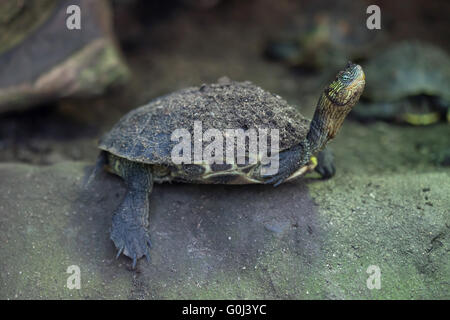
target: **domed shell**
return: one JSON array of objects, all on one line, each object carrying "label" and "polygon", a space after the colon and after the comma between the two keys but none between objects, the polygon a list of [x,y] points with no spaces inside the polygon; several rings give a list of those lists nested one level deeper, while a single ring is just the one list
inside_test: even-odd
[{"label": "domed shell", "polygon": [[[193,145],[194,121],[201,121],[203,132],[211,128],[220,130],[223,135],[226,129],[257,129],[279,129],[279,147],[280,151],[288,148],[304,140],[309,129],[310,120],[303,117],[298,111],[279,96],[263,90],[250,82],[235,82],[223,77],[218,83],[188,88],[157,98],[149,103],[134,110],[125,115],[100,141],[99,148],[118,156],[137,162],[153,164],[171,164],[171,153],[173,148],[179,141],[171,141],[172,132],[177,129],[187,129],[191,135],[192,149]],[[207,146],[210,142],[203,141],[203,147]]]},{"label": "domed shell", "polygon": [[390,102],[397,101],[408,96],[413,96],[422,94],[441,97],[443,99],[450,102],[450,57],[446,52],[439,48],[426,43],[415,41],[404,41],[389,48],[373,58],[365,67],[367,83],[364,93],[365,97],[373,101],[386,101]]}]

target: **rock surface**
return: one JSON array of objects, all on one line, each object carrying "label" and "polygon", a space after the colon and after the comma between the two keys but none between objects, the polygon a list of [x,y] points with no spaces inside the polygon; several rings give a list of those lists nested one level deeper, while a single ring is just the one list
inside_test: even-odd
[{"label": "rock surface", "polygon": [[[241,186],[157,185],[151,197],[150,229],[153,245],[151,262],[139,261],[137,271],[129,270],[130,260],[123,256],[115,260],[114,244],[108,239],[112,212],[124,195],[124,186],[119,178],[103,173],[86,191],[80,186],[90,168],[86,162],[64,162],[46,167],[12,164],[0,164],[0,285],[1,299],[86,298],[150,299],[159,298],[259,298],[288,299],[329,298],[334,299],[397,298],[406,299],[449,298],[449,202],[450,176],[448,171],[402,176],[368,176],[339,174],[329,181],[318,181],[314,176],[275,188],[268,186]],[[381,289],[368,290],[366,282],[369,275],[365,272],[370,265],[379,266],[381,273]],[[66,288],[68,276],[67,267],[78,265],[81,272],[81,290]]]},{"label": "rock surface", "polygon": [[[133,75],[125,90],[89,100],[60,100],[55,107],[0,115],[0,299],[35,298],[140,298],[326,298],[337,299],[402,298],[449,299],[449,244],[450,170],[445,160],[449,144],[450,126],[442,123],[426,127],[393,126],[383,123],[361,124],[346,120],[339,135],[331,145],[335,154],[337,173],[330,181],[318,181],[315,177],[276,188],[257,186],[232,187],[228,186],[163,185],[156,187],[151,198],[150,228],[153,244],[151,264],[139,261],[137,272],[129,271],[130,260],[124,256],[116,260],[114,246],[108,236],[112,212],[124,195],[124,186],[118,178],[103,173],[87,193],[82,194],[81,181],[97,154],[96,141],[128,111],[157,97],[185,87],[214,82],[223,75],[240,81],[249,80],[268,91],[279,94],[290,103],[301,107],[301,113],[310,118],[324,84],[329,81],[323,73],[315,75],[293,71],[282,65],[265,61],[261,51],[268,37],[277,35],[285,25],[303,11],[302,1],[231,1],[207,10],[178,11],[172,15],[153,10],[154,1],[144,1],[147,10],[136,8],[142,20],[122,10],[115,10],[116,28]],[[449,49],[449,20],[442,15],[446,4],[440,3],[430,10],[430,2],[412,1],[408,12],[399,1],[383,1],[383,16],[397,17],[395,29],[401,32],[393,41],[406,37],[417,37]],[[79,265],[81,273],[81,290],[67,290],[67,267]],[[369,290],[366,285],[369,265],[379,266],[381,274],[381,289]],[[426,24],[416,23],[424,13],[433,18]],[[4,18],[0,9],[0,23]]]},{"label": "rock surface", "polygon": [[[15,1],[8,1],[3,4],[5,12],[10,11],[7,22],[0,18],[0,39],[4,40],[0,48],[0,112],[22,109],[66,97],[88,97],[103,93],[109,86],[124,82],[128,75],[128,70],[115,43],[112,28],[111,11],[106,1],[79,0],[75,1],[58,1],[47,0],[41,14],[38,6],[32,3],[16,2],[22,4],[23,8],[9,7],[5,5]],[[69,5],[77,5],[80,9],[80,29],[69,29],[66,25],[66,21],[71,16],[66,12]],[[40,21],[37,26],[35,21]]]}]

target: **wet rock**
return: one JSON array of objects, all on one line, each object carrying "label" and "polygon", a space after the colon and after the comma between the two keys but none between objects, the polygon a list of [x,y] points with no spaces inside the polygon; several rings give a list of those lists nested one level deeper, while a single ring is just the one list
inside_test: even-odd
[{"label": "wet rock", "polygon": [[[153,244],[150,263],[140,259],[137,272],[130,271],[131,260],[123,256],[115,260],[115,249],[109,235],[112,214],[126,192],[121,179],[106,173],[101,174],[84,193],[81,185],[88,168],[86,163],[66,162],[46,167],[12,164],[0,164],[0,237],[1,245],[0,280],[0,298],[86,298],[160,298],[197,296],[202,295],[223,296],[227,290],[232,290],[231,296],[261,294],[276,297],[269,282],[258,284],[260,276],[267,280],[268,258],[273,259],[272,254],[288,250],[305,262],[304,272],[311,269],[308,264],[316,260],[319,247],[318,234],[311,234],[306,231],[309,225],[316,229],[317,212],[304,184],[288,184],[275,189],[269,186],[240,187],[172,184],[156,185],[151,196],[150,231]],[[69,290],[66,286],[69,275],[65,272],[70,265],[78,265],[81,271],[81,290]],[[265,221],[287,221],[288,226],[280,238],[264,228]],[[252,286],[240,288],[239,277]],[[285,206],[295,198],[296,205]],[[222,284],[226,287],[217,289]]]},{"label": "wet rock", "polygon": [[[111,23],[111,12],[107,1],[80,0],[76,1],[69,0],[65,1],[46,0],[42,2],[9,1],[3,2],[0,18],[0,67],[0,112],[19,109],[67,96],[85,97],[103,93],[109,86],[123,82],[128,77],[128,71],[114,42]],[[70,5],[78,5],[80,9],[80,29],[69,29],[65,22],[71,16],[66,11]]]},{"label": "wet rock", "polygon": [[[115,260],[115,248],[108,236],[112,213],[126,192],[121,179],[103,172],[86,191],[81,188],[82,180],[91,167],[81,162],[66,162],[45,167],[13,164],[0,164],[0,286],[0,298],[113,298],[124,299],[185,298],[272,298],[276,299],[299,298],[444,298],[449,296],[447,281],[449,266],[447,253],[449,246],[448,197],[449,175],[432,173],[402,177],[371,177],[372,184],[367,184],[368,177],[340,176],[327,182],[311,179],[286,184],[276,188],[269,186],[217,186],[172,184],[156,185],[150,199],[150,230],[153,243],[150,263],[140,260],[136,271],[129,270],[131,260],[123,256]],[[366,268],[376,264],[381,270],[381,289],[368,289]],[[67,288],[68,268],[73,265],[80,267],[81,290]],[[365,197],[366,204],[360,205],[361,198],[376,189],[377,198]],[[419,210],[413,204],[432,201],[433,207],[422,205]],[[283,229],[281,233],[266,230],[268,225]],[[308,189],[312,190],[319,207],[310,198]],[[431,189],[426,193],[428,201],[423,196],[423,188]]]},{"label": "wet rock", "polygon": [[214,7],[218,5],[221,1],[222,0],[181,0],[181,2],[185,4],[187,6],[199,9],[209,9]]}]

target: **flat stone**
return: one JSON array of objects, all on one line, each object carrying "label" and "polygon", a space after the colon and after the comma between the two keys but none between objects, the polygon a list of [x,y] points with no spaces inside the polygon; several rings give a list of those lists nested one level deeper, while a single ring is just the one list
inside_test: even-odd
[{"label": "flat stone", "polygon": [[[37,166],[0,163],[0,288],[0,299],[68,299],[101,298],[106,299],[209,298],[213,299],[240,298],[306,299],[311,298],[347,299],[356,298],[448,298],[449,248],[449,172],[427,173],[402,176],[365,176],[337,175],[334,179],[323,181],[309,178],[277,187],[256,185],[241,186],[172,184],[156,185],[150,199],[150,232],[153,245],[150,264],[141,258],[135,271],[130,270],[131,260],[123,256],[115,260],[115,248],[109,237],[112,213],[125,194],[124,184],[119,178],[106,173],[101,173],[87,190],[82,188],[82,181],[91,168],[86,162],[65,162],[51,166]],[[368,268],[372,265],[378,266],[381,272],[381,290],[367,288]],[[67,289],[68,268],[73,265],[78,266],[81,274],[81,289]],[[368,195],[376,192],[375,199]],[[319,206],[310,197],[310,192]]]}]

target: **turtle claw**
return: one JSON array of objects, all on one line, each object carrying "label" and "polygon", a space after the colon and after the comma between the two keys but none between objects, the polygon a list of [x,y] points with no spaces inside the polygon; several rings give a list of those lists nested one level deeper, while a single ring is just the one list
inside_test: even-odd
[{"label": "turtle claw", "polygon": [[303,155],[304,145],[300,144],[278,154],[278,172],[274,174],[262,174],[261,176],[264,184],[273,184],[275,188],[278,186],[291,176],[296,170],[302,166],[303,160]]},{"label": "turtle claw", "polygon": [[264,178],[268,179],[264,181],[264,184],[273,184],[274,187],[276,187],[278,186],[285,181],[288,177],[289,176],[282,176],[278,175],[274,176],[273,175],[269,175],[267,176],[263,176],[263,180]]},{"label": "turtle claw", "polygon": [[275,183],[273,183],[274,188],[275,187],[278,187],[280,184],[284,182],[287,177],[286,178],[280,179]]},{"label": "turtle claw", "polygon": [[137,260],[144,256],[149,260],[150,255],[149,251],[150,247],[150,239],[147,231],[145,227],[126,222],[121,219],[114,219],[111,235],[111,239],[118,250],[116,257],[117,259],[122,253],[132,259],[132,269],[136,268]]},{"label": "turtle claw", "polygon": [[121,246],[118,251],[116,255],[116,258],[117,260],[122,253],[124,249],[124,246]]},{"label": "turtle claw", "polygon": [[282,183],[288,178],[290,174],[289,172],[284,172],[286,171],[281,168],[279,168],[279,171],[275,174],[265,174],[261,175],[261,176],[264,181],[263,183],[266,184],[273,184],[275,188],[276,187]]},{"label": "turtle claw", "polygon": [[136,268],[137,260],[136,254],[134,254],[133,257],[132,269],[134,270]]},{"label": "turtle claw", "polygon": [[[264,181],[264,184],[273,184],[275,188],[276,187],[280,185],[282,183],[291,175],[293,169],[280,166],[279,171],[275,174],[263,174],[262,177]],[[280,159],[282,159],[281,157],[280,155]]]}]

